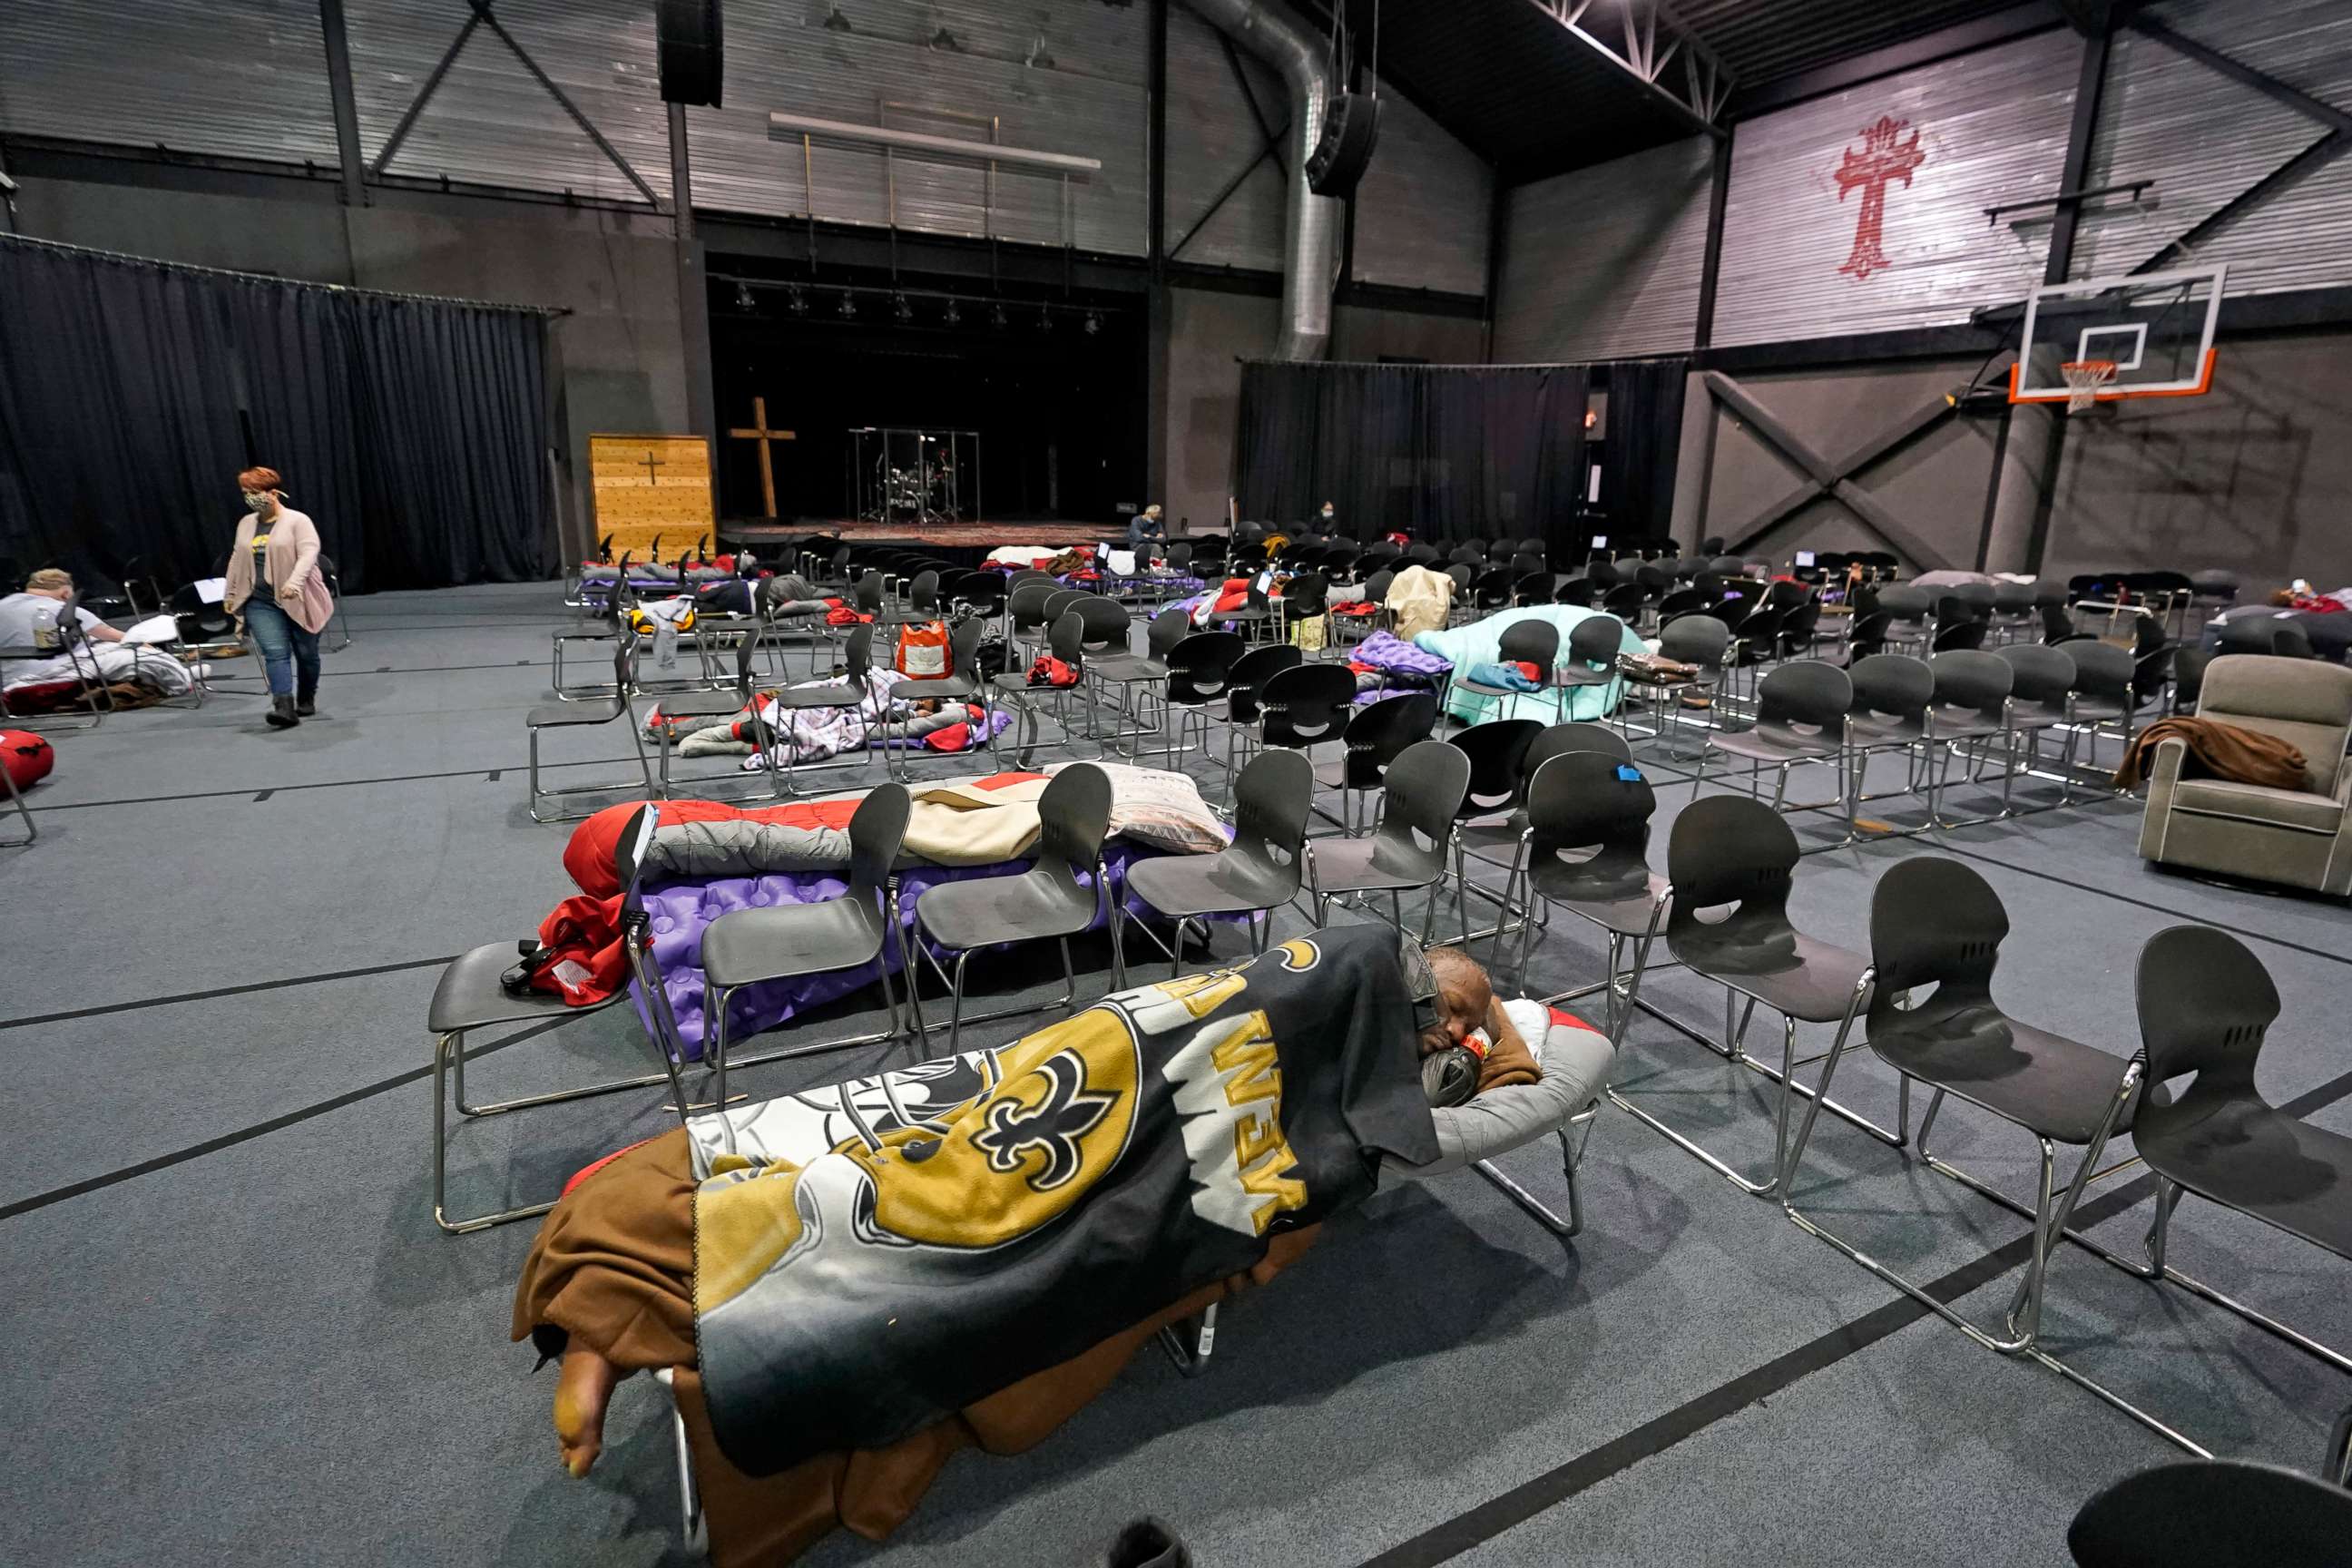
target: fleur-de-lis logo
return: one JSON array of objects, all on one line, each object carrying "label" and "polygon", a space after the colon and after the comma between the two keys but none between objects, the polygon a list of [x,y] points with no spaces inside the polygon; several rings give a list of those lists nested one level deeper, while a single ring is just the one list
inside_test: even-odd
[{"label": "fleur-de-lis logo", "polygon": [[1117,1103],[1118,1095],[1087,1090],[1085,1061],[1075,1050],[1063,1050],[1041,1062],[1033,1071],[1046,1081],[1044,1099],[1033,1107],[1009,1096],[992,1102],[987,1109],[982,1127],[971,1133],[971,1143],[986,1156],[990,1170],[1004,1175],[1021,1172],[1033,1152],[1043,1159],[1025,1177],[1029,1188],[1047,1193],[1071,1181],[1083,1167],[1079,1140],[1098,1124]]}]

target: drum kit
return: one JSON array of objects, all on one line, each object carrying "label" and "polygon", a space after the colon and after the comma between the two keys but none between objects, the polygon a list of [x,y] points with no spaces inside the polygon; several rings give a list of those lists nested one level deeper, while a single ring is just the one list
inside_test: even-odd
[{"label": "drum kit", "polygon": [[962,431],[943,432],[868,428],[852,431],[858,519],[873,522],[932,523],[961,521],[977,511],[978,433]]}]

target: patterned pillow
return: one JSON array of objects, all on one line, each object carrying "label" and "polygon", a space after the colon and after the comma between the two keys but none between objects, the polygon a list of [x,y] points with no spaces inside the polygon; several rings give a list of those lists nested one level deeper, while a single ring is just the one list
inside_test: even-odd
[{"label": "patterned pillow", "polygon": [[[1214,854],[1230,847],[1226,828],[1205,804],[1193,779],[1182,773],[1104,762],[1085,764],[1100,767],[1111,779],[1113,795],[1108,831],[1171,853]],[[1054,763],[1046,771],[1055,773],[1070,763]]]}]

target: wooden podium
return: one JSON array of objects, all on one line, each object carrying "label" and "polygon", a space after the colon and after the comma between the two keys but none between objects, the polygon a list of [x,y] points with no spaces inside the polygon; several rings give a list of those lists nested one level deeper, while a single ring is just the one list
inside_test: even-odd
[{"label": "wooden podium", "polygon": [[710,441],[706,437],[688,435],[591,434],[590,443],[593,542],[611,534],[614,558],[629,552],[645,561],[656,536],[664,557],[673,562],[702,535],[716,531]]}]

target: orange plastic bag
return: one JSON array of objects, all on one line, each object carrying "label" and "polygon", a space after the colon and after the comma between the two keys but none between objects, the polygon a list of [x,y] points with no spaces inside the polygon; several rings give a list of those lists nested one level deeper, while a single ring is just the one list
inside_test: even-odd
[{"label": "orange plastic bag", "polygon": [[895,662],[897,669],[909,679],[939,679],[952,674],[950,636],[944,621],[933,621],[905,626],[898,640]]}]

